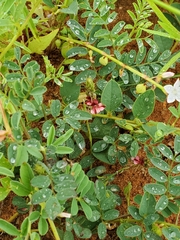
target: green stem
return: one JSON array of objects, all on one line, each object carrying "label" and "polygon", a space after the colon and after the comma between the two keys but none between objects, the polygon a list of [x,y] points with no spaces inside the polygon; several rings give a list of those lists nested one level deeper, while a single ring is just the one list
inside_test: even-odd
[{"label": "green stem", "polygon": [[[136,12],[137,18],[135,18],[132,30],[131,31],[129,34],[129,38],[132,40],[131,41],[134,39],[131,39],[134,34],[137,32],[138,26],[138,22],[141,20],[142,14],[144,10],[144,5],[139,13]],[[123,45],[120,49],[119,47],[119,51],[122,52],[124,49],[126,45]],[[146,3],[145,4],[146,6]]]},{"label": "green stem", "polygon": [[161,224],[165,226],[172,226],[180,229],[180,226],[176,225],[177,224],[172,224],[167,222],[159,221],[158,221],[155,223]]},{"label": "green stem", "polygon": [[42,110],[45,120],[47,120],[46,112],[45,111],[43,103],[42,106],[41,104]]},{"label": "green stem", "polygon": [[[21,117],[20,122],[22,129],[23,127],[23,132],[28,140],[29,139],[31,138],[30,134],[29,134],[27,129]],[[18,110],[17,107],[13,104],[14,107],[17,113]]]},{"label": "green stem", "polygon": [[[13,216],[11,216],[9,220],[6,220],[10,223],[13,222],[18,216],[20,214],[16,212]],[[1,231],[0,230],[0,232],[1,232]]]},{"label": "green stem", "polygon": [[51,219],[48,218],[48,221],[54,236],[55,240],[60,240],[60,237],[57,231],[56,227],[54,223]]},{"label": "green stem", "polygon": [[12,135],[11,129],[7,118],[6,114],[4,110],[2,101],[0,99],[0,113],[1,113],[5,128],[9,135]]},{"label": "green stem", "polygon": [[157,0],[151,0],[149,1],[153,2],[160,7],[165,9],[172,13],[179,15],[180,15],[180,13],[179,9],[174,7],[170,5],[172,3],[168,4],[166,3],[168,2],[165,3],[161,1]]},{"label": "green stem", "polygon": [[[176,118],[174,122],[173,121],[172,126],[175,126],[176,122],[180,119],[178,118]],[[171,115],[171,117],[172,117],[172,116]]]},{"label": "green stem", "polygon": [[171,52],[174,53],[175,49],[178,47],[179,43],[179,41],[176,41],[173,45],[172,49],[171,47]]},{"label": "green stem", "polygon": [[[24,240],[28,240],[30,236],[31,232],[31,221],[29,221],[28,228],[27,234],[28,233],[25,238]],[[29,217],[32,212],[33,210],[33,205],[31,205],[29,212]]]},{"label": "green stem", "polygon": [[180,213],[178,213],[176,217],[176,220],[175,225],[178,225]]},{"label": "green stem", "polygon": [[41,2],[41,0],[38,0],[36,4],[34,6],[30,11],[29,14],[24,23],[18,30],[17,34],[15,35],[7,46],[2,52],[0,55],[0,60],[2,60],[2,59],[7,52],[8,51],[9,51],[11,47],[12,47],[14,43],[18,38],[20,35],[21,37],[22,32],[25,28],[33,14],[35,10]]},{"label": "green stem", "polygon": [[160,89],[166,94],[166,92],[163,86],[156,82],[146,75],[131,67],[118,60],[110,55],[109,55],[103,51],[91,45],[87,42],[84,42],[77,40],[62,36],[59,37],[59,38],[68,42],[74,43],[85,46],[86,47],[106,57],[110,60],[114,62],[118,65],[128,70],[144,79]]},{"label": "green stem", "polygon": [[90,128],[88,120],[86,123],[87,123],[88,134],[90,145],[90,149],[92,149],[92,137]]},{"label": "green stem", "polygon": [[117,176],[115,175],[121,174],[126,170],[127,170],[131,167],[127,166],[129,167],[125,167],[119,170],[118,170],[113,174],[111,175],[113,176]]},{"label": "green stem", "polygon": [[21,117],[20,122],[20,123],[23,129],[23,131],[27,139],[30,139],[31,137],[27,130],[27,128],[26,128],[22,119]]},{"label": "green stem", "polygon": [[[127,214],[125,215],[123,215],[116,219],[112,221],[109,222],[113,223],[118,222],[122,223],[126,222],[125,223],[129,222],[127,223],[140,223],[143,221],[141,220],[140,220],[129,218],[124,219],[122,218],[127,216]],[[180,229],[180,226],[176,225],[178,224],[174,224],[166,222],[161,221],[157,221],[156,223],[162,226],[170,226],[175,227],[179,229]]]},{"label": "green stem", "polygon": [[117,120],[125,120],[127,124],[129,124],[135,127],[137,127],[141,126],[141,122],[137,123],[136,119],[134,120],[130,120],[114,116],[111,115],[111,116],[107,114],[108,115],[104,114],[92,114],[93,117],[97,117],[110,119]]},{"label": "green stem", "polygon": [[1,113],[4,124],[5,130],[6,128],[7,134],[5,135],[7,135],[10,140],[11,138],[11,141],[15,141],[14,137],[12,133],[12,131],[7,118],[5,111],[3,107],[3,104],[0,98],[0,113]]}]

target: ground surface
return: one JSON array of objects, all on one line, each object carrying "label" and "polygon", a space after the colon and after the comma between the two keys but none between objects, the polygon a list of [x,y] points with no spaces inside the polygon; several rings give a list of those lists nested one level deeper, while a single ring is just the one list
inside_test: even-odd
[{"label": "ground surface", "polygon": [[[132,167],[126,171],[116,176],[116,177],[113,183],[118,185],[121,190],[120,194],[123,202],[119,209],[120,211],[120,215],[124,215],[127,214],[127,205],[125,197],[123,193],[124,187],[131,181],[132,187],[130,198],[130,202],[132,202],[135,195],[142,192],[143,186],[151,180],[148,174],[147,168],[144,166],[139,166],[141,165],[136,166],[132,164]],[[157,102],[155,108],[154,112],[149,119],[156,121],[163,122],[167,123],[169,119],[170,115],[168,108],[169,106],[168,104]],[[122,20],[128,23],[132,22],[131,21],[126,11],[129,9],[133,10],[132,4],[133,0],[118,0],[116,6],[116,10],[119,14],[118,15],[118,20]],[[9,220],[16,213],[16,209],[11,205],[13,195],[11,195],[6,199],[0,203],[0,217],[4,219]],[[59,94],[59,90],[57,86],[52,86],[51,83],[47,83],[48,90],[47,99],[53,98]],[[49,53],[49,58],[52,64],[56,66],[58,61],[59,61],[60,57],[59,51]],[[112,166],[106,166],[107,169],[107,173],[111,173],[122,168],[119,164]],[[115,233],[115,229],[108,232],[106,240],[114,239],[112,240],[118,239]],[[20,225],[24,216],[17,216],[12,222],[19,228]],[[13,238],[9,236],[4,233],[0,233],[0,240],[12,240]],[[52,235],[49,233],[41,239],[45,240],[51,240],[53,239]],[[171,142],[171,138],[167,138],[165,143],[169,146]],[[35,58],[41,63],[41,55]],[[90,240],[95,240],[99,238],[97,236],[93,236]],[[175,72],[180,72],[179,66],[178,65]],[[132,43],[129,47],[129,49],[135,48]],[[173,216],[169,221],[173,223],[174,221]],[[151,20],[156,21],[155,16]],[[177,123],[177,126],[180,126],[180,123]],[[141,154],[143,158],[143,151]],[[180,219],[179,222],[180,225]]]}]

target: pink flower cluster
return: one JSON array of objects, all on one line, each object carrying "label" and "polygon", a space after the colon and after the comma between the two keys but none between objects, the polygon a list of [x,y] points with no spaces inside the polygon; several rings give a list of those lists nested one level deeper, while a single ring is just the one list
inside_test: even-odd
[{"label": "pink flower cluster", "polygon": [[85,103],[87,104],[85,105],[91,106],[91,112],[92,114],[96,114],[104,110],[105,108],[105,106],[101,103],[99,103],[97,99],[94,99],[90,97],[87,97],[87,99]]},{"label": "pink flower cluster", "polygon": [[131,157],[131,159],[133,162],[133,163],[137,165],[138,164],[143,165],[144,164],[144,160],[140,159],[140,157],[138,156],[134,157]]}]

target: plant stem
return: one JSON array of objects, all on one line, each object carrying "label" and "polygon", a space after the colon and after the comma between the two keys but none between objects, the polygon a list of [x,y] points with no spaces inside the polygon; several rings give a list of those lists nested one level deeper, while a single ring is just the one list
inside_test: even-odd
[{"label": "plant stem", "polygon": [[86,123],[87,123],[88,134],[90,145],[90,149],[92,149],[92,137],[90,128],[88,120]]},{"label": "plant stem", "polygon": [[2,115],[2,117],[4,124],[6,130],[9,138],[13,141],[14,141],[14,137],[13,137],[12,133],[8,120],[5,112],[3,106],[1,99],[0,101],[0,112]]},{"label": "plant stem", "polygon": [[31,137],[27,130],[27,128],[26,128],[22,119],[21,117],[20,122],[22,127],[25,135],[27,139],[30,139]]},{"label": "plant stem", "polygon": [[73,43],[78,43],[76,44],[82,45],[106,57],[117,64],[117,65],[121,66],[121,67],[126,69],[139,76],[149,82],[153,85],[159,88],[160,89],[166,94],[166,92],[163,86],[156,82],[146,75],[131,67],[118,60],[110,55],[109,55],[103,51],[91,45],[87,42],[84,42],[70,38],[62,36],[59,37],[59,38],[68,42]]},{"label": "plant stem", "polygon": [[[129,35],[130,40],[137,31],[139,26],[138,27],[138,22],[141,20],[143,12],[145,9],[145,7],[147,3],[143,3],[142,1],[143,6],[139,12],[136,12],[137,18],[136,18],[132,21],[134,21],[133,27],[130,33],[129,34]],[[119,47],[119,51],[122,52],[124,49],[126,45],[123,45],[120,49]]]},{"label": "plant stem", "polygon": [[176,48],[179,44],[179,41],[176,41],[173,45],[172,49],[171,47],[171,51],[173,54]]},{"label": "plant stem", "polygon": [[166,9],[167,10],[172,13],[179,15],[180,15],[180,13],[179,9],[174,7],[170,5],[171,3],[168,4],[166,0],[166,3],[161,2],[163,1],[157,0],[153,0],[154,3],[162,8]]},{"label": "plant stem", "polygon": [[16,212],[13,216],[12,215],[8,221],[9,223],[13,222],[18,216],[20,214]]},{"label": "plant stem", "polygon": [[[29,221],[28,224],[27,228],[28,228],[27,234],[24,240],[28,240],[30,236],[31,232],[31,221]],[[32,212],[33,210],[33,205],[32,204],[29,210],[29,217]]]},{"label": "plant stem", "polygon": [[18,30],[17,34],[15,35],[7,46],[2,52],[0,55],[0,60],[2,60],[2,59],[7,52],[8,51],[9,51],[12,46],[19,36],[21,36],[22,32],[25,28],[33,14],[35,10],[41,2],[41,0],[38,0],[34,6],[30,11],[28,16],[27,17],[25,21],[22,25]]},{"label": "plant stem", "polygon": [[55,240],[60,240],[60,238],[55,225],[53,221],[49,218],[48,217],[48,221],[50,225],[52,231],[55,238]]},{"label": "plant stem", "polygon": [[175,225],[177,226],[178,225],[180,213],[178,213],[176,217],[176,220]]},{"label": "plant stem", "polygon": [[[5,220],[10,223],[12,222],[18,217],[19,213],[16,212],[14,215],[9,218],[9,220]],[[0,229],[0,236],[3,232],[4,234],[4,231]]]},{"label": "plant stem", "polygon": [[175,227],[180,229],[180,226],[176,225],[177,224],[173,224],[163,221],[158,221],[155,223],[162,224],[164,226],[170,226]]},{"label": "plant stem", "polygon": [[141,124],[140,121],[138,125],[137,123],[135,120],[131,120],[125,119],[119,117],[113,116],[111,114],[111,116],[107,114],[108,115],[104,114],[92,114],[93,117],[108,118],[108,119],[119,120],[125,120],[127,124],[130,124],[137,127],[142,125]]}]

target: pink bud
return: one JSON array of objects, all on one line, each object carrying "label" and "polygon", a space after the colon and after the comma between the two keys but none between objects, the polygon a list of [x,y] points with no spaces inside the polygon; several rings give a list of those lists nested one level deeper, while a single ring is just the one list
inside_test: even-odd
[{"label": "pink bud", "polygon": [[162,78],[169,78],[174,76],[175,74],[172,72],[166,72],[162,73],[161,77],[162,75]]}]

